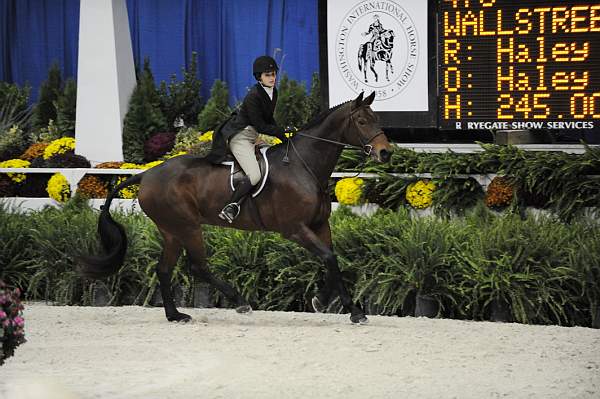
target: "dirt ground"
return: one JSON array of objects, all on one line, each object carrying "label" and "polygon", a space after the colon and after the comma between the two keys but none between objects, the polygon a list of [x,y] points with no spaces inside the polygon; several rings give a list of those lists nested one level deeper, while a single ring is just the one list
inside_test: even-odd
[{"label": "dirt ground", "polygon": [[246,316],[224,309],[184,309],[195,318],[189,324],[175,324],[165,321],[162,308],[122,307],[59,307],[28,303],[25,312],[27,341],[0,369],[0,398],[12,399],[157,398],[499,398],[600,398],[600,330],[418,318],[370,317],[369,325],[352,325],[347,315],[329,315],[256,311]]}]

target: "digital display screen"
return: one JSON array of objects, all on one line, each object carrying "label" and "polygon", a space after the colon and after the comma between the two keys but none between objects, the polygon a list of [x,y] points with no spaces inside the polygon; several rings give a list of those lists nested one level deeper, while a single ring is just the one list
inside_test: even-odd
[{"label": "digital display screen", "polygon": [[440,0],[438,37],[439,125],[441,129],[488,129],[507,130],[530,129],[590,129],[600,127],[600,1],[522,0]]}]

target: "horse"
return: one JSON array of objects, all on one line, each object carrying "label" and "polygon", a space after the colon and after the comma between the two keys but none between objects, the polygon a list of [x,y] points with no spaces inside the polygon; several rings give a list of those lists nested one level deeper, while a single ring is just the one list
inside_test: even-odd
[{"label": "horse", "polygon": [[253,231],[273,231],[300,245],[324,261],[325,273],[311,302],[315,311],[320,312],[338,295],[345,310],[353,323],[364,323],[368,320],[359,304],[354,303],[344,282],[333,250],[330,224],[331,202],[327,188],[329,178],[345,145],[361,148],[378,162],[386,162],[390,159],[392,148],[378,122],[378,118],[370,107],[375,97],[374,92],[364,100],[362,92],[356,99],[341,104],[322,113],[293,136],[288,143],[271,147],[267,153],[270,166],[268,182],[256,199],[248,198],[238,216],[231,225],[219,218],[218,213],[231,195],[230,168],[211,164],[206,158],[189,155],[175,157],[155,167],[129,178],[115,187],[107,197],[98,217],[98,231],[104,254],[79,256],[77,260],[79,272],[85,277],[93,279],[105,278],[117,272],[123,264],[127,246],[127,240],[124,228],[111,217],[109,210],[111,202],[121,189],[134,184],[139,184],[138,202],[142,210],[156,225],[163,240],[162,253],[156,267],[165,314],[168,321],[188,321],[192,317],[178,311],[174,302],[170,284],[173,269],[185,248],[192,275],[219,290],[233,303],[239,313],[249,312],[253,309],[246,299],[232,286],[214,275],[207,264],[202,226],[211,225]]},{"label": "horse", "polygon": [[386,81],[389,81],[389,71],[393,72],[393,67],[391,61],[394,39],[395,35],[393,30],[384,30],[376,40],[367,42],[361,45],[360,46],[358,52],[358,64],[359,70],[363,71],[365,82],[368,82],[367,75],[367,62],[370,66],[370,68],[375,77],[375,81],[378,82],[378,75],[375,70],[375,61],[381,61],[385,62]]}]

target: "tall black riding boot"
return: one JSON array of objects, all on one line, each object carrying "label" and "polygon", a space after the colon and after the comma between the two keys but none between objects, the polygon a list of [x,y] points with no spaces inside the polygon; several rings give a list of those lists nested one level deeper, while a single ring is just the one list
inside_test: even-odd
[{"label": "tall black riding boot", "polygon": [[242,203],[250,192],[254,186],[251,183],[249,178],[246,175],[241,181],[233,193],[229,203],[223,208],[219,215],[220,218],[230,223],[239,215],[241,209],[240,207]]}]

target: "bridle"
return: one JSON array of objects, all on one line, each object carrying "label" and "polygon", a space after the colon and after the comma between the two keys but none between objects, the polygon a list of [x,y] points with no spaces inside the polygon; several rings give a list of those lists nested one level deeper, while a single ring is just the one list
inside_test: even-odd
[{"label": "bridle", "polygon": [[[295,135],[329,143],[347,148],[361,150],[366,156],[370,156],[374,146],[370,144],[375,138],[385,133],[381,130],[374,135],[367,141],[365,141],[361,133],[354,120],[354,113],[359,110],[349,111],[348,124],[348,128],[352,123],[358,132],[357,136],[362,145],[360,146],[353,145],[334,140],[323,138],[302,133],[296,133]],[[310,167],[302,157],[298,151],[290,137],[287,141],[287,146],[283,162],[285,163],[289,163],[288,154],[290,144],[295,153],[301,161],[304,167],[310,174],[323,194],[327,193],[326,188],[322,187],[319,180]]]},{"label": "bridle", "polygon": [[364,141],[364,139],[361,133],[354,120],[354,113],[359,110],[349,111],[348,124],[348,128],[353,123],[355,127],[358,131],[357,137],[361,143],[361,147],[349,144],[334,140],[327,139],[310,135],[303,133],[296,133],[296,135],[309,138],[320,141],[322,141],[352,149],[362,150],[365,155],[368,156],[372,153],[373,147],[370,143],[377,137],[385,133],[381,130],[371,137],[368,141]]}]

